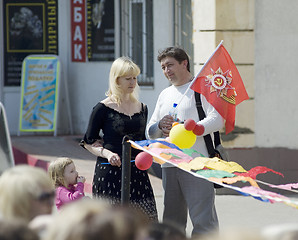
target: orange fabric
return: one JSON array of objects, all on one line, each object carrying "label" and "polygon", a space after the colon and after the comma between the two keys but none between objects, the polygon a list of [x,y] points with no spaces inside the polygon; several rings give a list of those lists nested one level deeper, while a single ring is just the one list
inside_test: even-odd
[{"label": "orange fabric", "polygon": [[236,176],[238,177],[226,178],[219,178],[221,179],[211,177],[211,178],[208,179],[215,182],[230,184],[235,183],[239,181],[248,181],[251,185],[252,186],[259,188],[258,184],[251,178],[250,177]]}]

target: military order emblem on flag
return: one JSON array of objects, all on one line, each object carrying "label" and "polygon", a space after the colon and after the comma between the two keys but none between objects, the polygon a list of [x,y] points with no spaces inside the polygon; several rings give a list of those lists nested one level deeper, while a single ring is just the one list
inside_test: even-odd
[{"label": "military order emblem on flag", "polygon": [[221,115],[226,121],[225,125],[226,129],[226,135],[234,129],[235,121],[235,107],[243,101],[249,98],[242,80],[240,75],[232,59],[227,51],[224,47],[221,42],[216,49],[210,59],[206,62],[201,70],[194,80],[191,89],[199,93],[204,95],[207,100]]}]

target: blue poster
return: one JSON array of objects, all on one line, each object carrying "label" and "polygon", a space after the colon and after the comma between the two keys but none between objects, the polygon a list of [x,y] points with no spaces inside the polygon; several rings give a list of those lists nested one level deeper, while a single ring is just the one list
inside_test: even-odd
[{"label": "blue poster", "polygon": [[19,131],[29,132],[40,131],[44,131],[48,132],[57,130],[56,129],[57,107],[59,79],[60,75],[60,63],[58,57],[53,55],[44,56],[30,55],[24,59],[23,64],[22,71],[21,94],[21,105],[20,112]]}]

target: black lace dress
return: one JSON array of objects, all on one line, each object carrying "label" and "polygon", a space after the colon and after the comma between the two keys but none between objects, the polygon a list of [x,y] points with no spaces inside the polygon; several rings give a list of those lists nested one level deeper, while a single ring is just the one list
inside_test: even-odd
[{"label": "black lace dress", "polygon": [[[103,140],[103,147],[117,154],[122,158],[122,141],[124,136],[127,135],[134,141],[145,139],[145,131],[148,112],[147,107],[142,104],[142,108],[141,112],[135,114],[131,117],[106,106],[102,103],[98,103],[93,109],[89,122],[87,131],[84,137],[84,141],[88,144],[92,144],[98,139]],[[113,204],[119,204],[121,201],[121,179],[122,167],[113,166],[108,163],[107,159],[98,157],[95,169],[92,188],[93,197],[100,198],[106,198]],[[130,201],[131,205],[139,209],[149,216],[150,219],[157,220],[157,215],[156,204],[151,184],[148,176],[147,171],[139,170],[132,161],[131,166],[130,197]],[[132,160],[140,152],[132,147],[131,152]],[[99,138],[99,133],[101,130],[103,134],[103,139]]]}]

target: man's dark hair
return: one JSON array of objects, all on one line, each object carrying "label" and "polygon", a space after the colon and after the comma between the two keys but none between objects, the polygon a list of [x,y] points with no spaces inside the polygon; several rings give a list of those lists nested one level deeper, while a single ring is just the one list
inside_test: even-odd
[{"label": "man's dark hair", "polygon": [[167,57],[172,57],[180,63],[185,60],[187,60],[187,69],[190,73],[190,67],[189,58],[187,54],[182,48],[176,47],[169,47],[165,49],[161,51],[160,50],[157,59],[160,63],[161,61],[161,60]]}]

